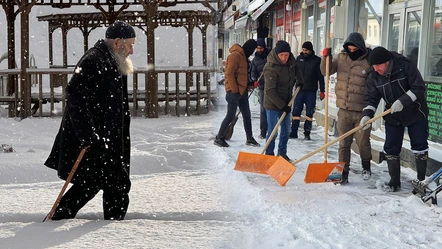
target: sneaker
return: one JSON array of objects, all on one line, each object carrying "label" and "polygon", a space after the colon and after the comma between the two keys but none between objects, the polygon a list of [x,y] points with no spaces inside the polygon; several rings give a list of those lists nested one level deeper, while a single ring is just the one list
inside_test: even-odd
[{"label": "sneaker", "polygon": [[305,134],[304,140],[311,140],[310,134]]},{"label": "sneaker", "polygon": [[247,138],[246,145],[251,146],[258,147],[261,145],[252,137],[248,139]]},{"label": "sneaker", "polygon": [[365,170],[364,171],[363,169],[362,174],[364,180],[369,180],[371,177],[371,171]]},{"label": "sneaker", "polygon": [[298,138],[297,132],[291,132],[289,136],[289,138],[293,138],[292,139]]},{"label": "sneaker", "polygon": [[261,134],[257,137],[260,139],[266,139],[266,135],[264,134],[265,135]]},{"label": "sneaker", "polygon": [[281,155],[281,157],[285,159],[287,161],[291,163],[292,162],[290,158],[286,155]]},{"label": "sneaker", "polygon": [[229,147],[229,145],[225,140],[224,138],[220,137],[216,137],[215,142],[214,140],[214,145],[216,145],[220,147]]}]

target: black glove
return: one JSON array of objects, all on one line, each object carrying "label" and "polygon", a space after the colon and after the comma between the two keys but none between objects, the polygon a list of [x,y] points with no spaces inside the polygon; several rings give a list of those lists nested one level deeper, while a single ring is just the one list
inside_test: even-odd
[{"label": "black glove", "polygon": [[291,107],[290,106],[286,106],[280,110],[283,112],[286,112],[288,115],[291,111]]},{"label": "black glove", "polygon": [[299,82],[297,83],[296,84],[296,88],[298,88],[299,87],[301,91],[304,85],[304,83]]}]

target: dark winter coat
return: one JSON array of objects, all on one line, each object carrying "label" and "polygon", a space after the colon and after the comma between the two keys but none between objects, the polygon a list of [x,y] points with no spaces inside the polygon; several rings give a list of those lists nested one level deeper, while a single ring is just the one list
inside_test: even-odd
[{"label": "dark winter coat", "polygon": [[[267,57],[269,53],[269,52],[266,48],[261,54],[257,53],[255,53],[255,56],[252,61],[252,66],[251,77],[253,81],[257,81],[259,78],[267,61]],[[262,90],[264,89],[265,82],[263,77],[262,76],[259,82],[259,89]]]},{"label": "dark winter coat", "polygon": [[290,101],[296,81],[301,84],[304,82],[303,78],[295,59],[292,53],[290,53],[290,56],[286,64],[282,64],[279,58],[274,49],[269,53],[267,58],[267,62],[263,69],[264,71],[265,85],[264,108],[267,110],[279,111],[286,106],[287,106]]},{"label": "dark winter coat", "polygon": [[248,60],[245,55],[243,48],[238,44],[234,44],[229,50],[230,54],[228,56],[226,60],[225,73],[224,72],[225,82],[225,91],[227,92],[231,91],[233,93],[237,93],[239,92],[242,96],[246,92],[249,82],[249,71]]},{"label": "dark winter coat", "polygon": [[[428,118],[428,108],[425,96],[426,94],[426,87],[422,77],[415,64],[403,56],[395,52],[391,52],[392,58],[390,61],[390,73],[384,76],[380,75],[374,71],[370,72],[367,81],[365,92],[365,106],[363,115],[372,117],[382,97],[385,101],[385,108],[389,109],[394,102],[399,99],[403,106],[403,111],[384,116],[385,121],[396,126],[401,125],[405,127],[420,120]],[[416,96],[416,101],[411,98],[412,95]]]},{"label": "dark winter coat", "polygon": [[[351,33],[343,44],[345,49],[350,43],[362,50],[363,54],[356,60],[352,60],[349,56],[346,50],[344,50],[335,57],[330,64],[330,75],[337,72],[335,90],[337,107],[342,109],[361,112],[364,107],[364,94],[366,81],[370,67],[367,58],[371,50],[365,47],[365,42],[361,34],[357,33]],[[323,75],[326,75],[326,59],[324,56],[321,61],[321,71]]]},{"label": "dark winter coat", "polygon": [[76,182],[88,178],[118,181],[120,176],[128,180],[130,160],[130,136],[129,131],[130,117],[127,88],[127,76],[122,76],[117,67],[117,63],[112,53],[103,40],[99,40],[94,46],[85,53],[76,66],[75,72],[66,87],[66,95],[67,101],[60,129],[57,135],[51,152],[45,164],[49,168],[57,169],[59,178],[66,179],[80,152],[83,147],[89,146],[71,182]]},{"label": "dark winter coat", "polygon": [[319,83],[320,92],[324,92],[325,90],[324,76],[322,74],[320,70],[321,58],[315,55],[313,50],[310,56],[306,56],[301,52],[299,56],[296,59],[304,80],[304,85],[302,90],[313,91],[318,91],[318,81]]}]

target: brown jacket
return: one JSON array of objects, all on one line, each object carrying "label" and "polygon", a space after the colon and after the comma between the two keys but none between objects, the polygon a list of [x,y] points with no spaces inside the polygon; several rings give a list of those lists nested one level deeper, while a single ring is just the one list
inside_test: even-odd
[{"label": "brown jacket", "polygon": [[[335,86],[336,102],[337,107],[347,110],[361,112],[365,106],[364,103],[364,92],[368,73],[371,68],[368,62],[367,57],[370,50],[365,48],[365,43],[363,48],[359,46],[359,48],[364,50],[365,53],[358,59],[353,61],[344,50],[334,58],[330,64],[330,74],[333,74],[337,72],[337,81]],[[326,72],[326,61],[325,57],[322,57],[321,64],[321,71],[324,76]],[[354,42],[353,44],[359,45]]]},{"label": "brown jacket", "polygon": [[228,56],[226,60],[225,73],[224,72],[225,82],[225,87],[226,93],[230,91],[234,93],[239,92],[242,96],[247,89],[248,81],[248,63],[243,48],[238,44],[234,44],[229,50],[230,54]]}]

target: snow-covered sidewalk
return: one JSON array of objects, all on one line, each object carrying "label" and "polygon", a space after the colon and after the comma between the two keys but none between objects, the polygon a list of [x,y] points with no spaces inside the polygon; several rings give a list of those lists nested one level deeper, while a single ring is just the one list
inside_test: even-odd
[{"label": "snow-covered sidewalk", "polygon": [[[350,185],[340,186],[328,183],[318,184],[305,184],[303,180],[308,163],[324,161],[324,155],[320,153],[296,165],[297,170],[284,188],[280,186],[269,176],[233,171],[239,150],[260,154],[261,148],[245,146],[245,137],[241,117],[237,124],[229,148],[220,148],[213,145],[213,139],[225,114],[225,107],[221,107],[207,115],[174,118],[162,116],[158,119],[133,118],[131,128],[132,148],[131,169],[132,189],[130,193],[131,201],[125,221],[103,221],[100,194],[83,208],[75,219],[41,223],[44,217],[50,209],[63,184],[54,171],[43,166],[57,132],[61,118],[31,118],[20,121],[0,117],[0,144],[13,144],[14,153],[0,153],[0,194],[2,198],[0,216],[0,248],[236,248],[378,248],[442,248],[442,210],[440,206],[426,204],[405,190],[396,195],[384,193],[378,186],[388,178],[387,164],[373,165],[373,178],[365,182],[359,173],[360,161],[357,154],[352,154],[352,167],[355,171],[350,173]],[[314,126],[311,142],[300,139],[289,140],[289,155],[292,159],[299,158],[323,144],[323,127]],[[258,103],[251,101],[255,139],[259,133]],[[415,172],[407,168],[402,168],[402,182],[406,187],[415,176]],[[330,163],[337,161],[337,144],[328,149]],[[265,140],[257,139],[263,146]]]}]

